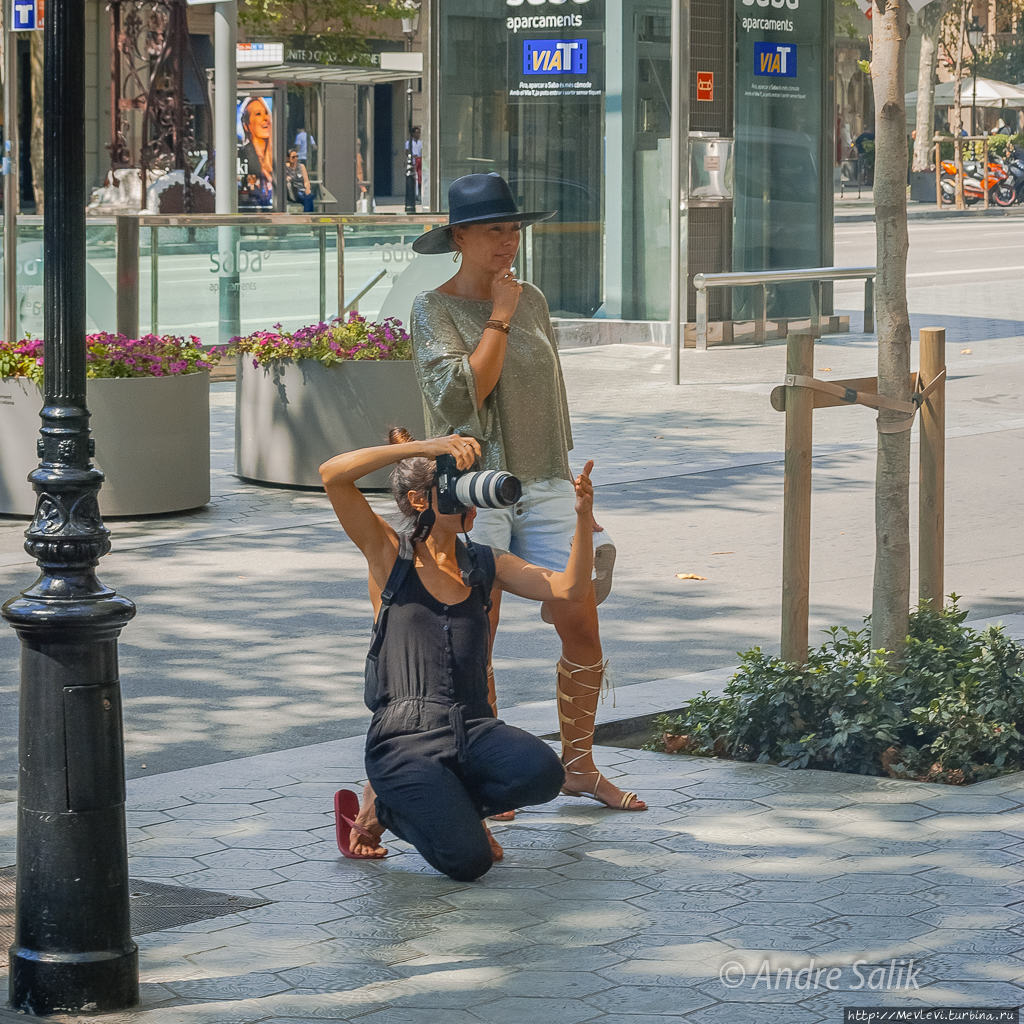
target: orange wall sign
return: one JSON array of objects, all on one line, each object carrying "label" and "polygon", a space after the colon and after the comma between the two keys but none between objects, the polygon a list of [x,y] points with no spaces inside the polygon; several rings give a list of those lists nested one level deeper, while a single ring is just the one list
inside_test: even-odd
[{"label": "orange wall sign", "polygon": [[697,100],[711,102],[714,98],[714,72],[697,72]]}]

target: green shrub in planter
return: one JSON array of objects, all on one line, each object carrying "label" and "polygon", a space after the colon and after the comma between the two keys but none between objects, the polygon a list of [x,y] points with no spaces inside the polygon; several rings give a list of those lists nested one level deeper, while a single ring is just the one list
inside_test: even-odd
[{"label": "green shrub in planter", "polygon": [[[321,488],[318,466],[340,452],[386,443],[390,426],[405,426],[415,436],[424,436],[423,405],[413,367],[411,340],[396,319],[373,324],[355,312],[346,319],[311,325],[291,333],[275,328],[232,340],[229,351],[237,356],[236,409],[236,473],[244,479],[285,486]],[[359,486],[370,489],[388,488],[390,468],[365,476]]]},{"label": "green shrub in planter", "polygon": [[957,784],[964,784],[1024,769],[1024,741],[1017,723],[1024,727],[1024,646],[994,627],[979,631],[963,625],[966,615],[953,603],[939,612],[923,607],[913,614],[903,666],[891,666],[869,645],[869,630],[831,629],[829,638],[802,667],[766,656],[759,647],[740,655],[742,665],[720,698],[705,693],[689,702],[680,714],[663,716],[657,721],[660,734],[650,748],[789,766]]},{"label": "green shrub in planter", "polygon": [[266,367],[282,360],[313,360],[328,367],[347,360],[408,360],[412,358],[411,339],[398,321],[392,318],[380,323],[370,322],[356,312],[351,312],[347,321],[337,319],[301,328],[293,332],[285,332],[279,323],[271,330],[232,339],[227,353],[252,356],[252,367]]}]

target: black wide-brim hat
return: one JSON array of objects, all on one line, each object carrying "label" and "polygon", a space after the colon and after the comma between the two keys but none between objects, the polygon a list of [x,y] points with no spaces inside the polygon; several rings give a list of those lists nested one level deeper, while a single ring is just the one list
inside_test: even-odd
[{"label": "black wide-brim hat", "polygon": [[419,254],[437,254],[456,251],[450,232],[451,227],[463,224],[515,221],[526,225],[554,217],[555,212],[519,212],[508,183],[497,173],[466,175],[454,181],[449,190],[449,223],[435,228],[418,237],[411,246]]}]

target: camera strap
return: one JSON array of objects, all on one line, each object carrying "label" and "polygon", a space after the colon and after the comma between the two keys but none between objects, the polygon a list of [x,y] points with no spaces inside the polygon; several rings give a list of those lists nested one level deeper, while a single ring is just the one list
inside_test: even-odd
[{"label": "camera strap", "polygon": [[496,574],[496,568],[492,549],[485,545],[475,545],[466,534],[464,543],[457,541],[457,562],[465,585],[479,589],[485,610],[488,614],[492,608],[491,593]]}]

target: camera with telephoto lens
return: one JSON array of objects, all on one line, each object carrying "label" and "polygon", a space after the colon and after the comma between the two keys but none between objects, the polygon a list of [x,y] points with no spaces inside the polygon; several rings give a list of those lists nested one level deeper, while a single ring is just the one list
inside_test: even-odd
[{"label": "camera with telephoto lens", "polygon": [[437,512],[443,515],[466,513],[470,507],[485,508],[505,508],[514,504],[522,497],[522,486],[520,480],[508,472],[490,470],[486,471],[458,470],[455,456],[444,454],[436,457]]}]

